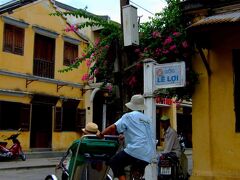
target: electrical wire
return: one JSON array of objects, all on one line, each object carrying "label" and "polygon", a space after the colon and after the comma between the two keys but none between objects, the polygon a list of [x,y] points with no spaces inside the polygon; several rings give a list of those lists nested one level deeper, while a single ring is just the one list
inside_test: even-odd
[{"label": "electrical wire", "polygon": [[130,1],[131,3],[135,5],[149,13],[153,15],[154,17],[155,15],[155,14],[146,9],[132,1]]}]

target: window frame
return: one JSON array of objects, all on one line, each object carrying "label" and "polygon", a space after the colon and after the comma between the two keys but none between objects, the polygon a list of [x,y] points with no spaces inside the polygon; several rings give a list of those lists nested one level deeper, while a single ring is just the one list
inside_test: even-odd
[{"label": "window frame", "polygon": [[[23,56],[24,54],[25,35],[25,29],[11,24],[6,23],[4,24],[3,41],[3,52],[6,52],[14,54]],[[9,33],[9,32],[13,34],[12,35],[8,35],[11,37],[7,37],[7,33]],[[11,39],[8,45],[7,38],[11,38]],[[11,31],[13,32],[10,32]]]},{"label": "window frame", "polygon": [[[72,64],[73,64],[73,63],[78,56],[78,53],[79,49],[78,45],[67,41],[64,41],[63,57],[63,64],[64,66],[68,66]],[[74,55],[69,55],[72,57],[68,58],[66,53],[72,54]],[[71,53],[67,52],[70,48],[70,52]]]},{"label": "window frame", "polygon": [[240,49],[233,49],[232,52],[232,58],[233,76],[233,87],[234,103],[235,121],[235,132],[239,133],[240,131],[240,92],[239,94],[240,88],[240,73],[239,69],[237,69],[240,65]]},{"label": "window frame", "polygon": [[29,131],[30,121],[30,116],[31,106],[28,104],[24,104],[16,102],[2,101],[0,101],[0,129],[3,130],[17,130],[20,128],[24,131]]}]

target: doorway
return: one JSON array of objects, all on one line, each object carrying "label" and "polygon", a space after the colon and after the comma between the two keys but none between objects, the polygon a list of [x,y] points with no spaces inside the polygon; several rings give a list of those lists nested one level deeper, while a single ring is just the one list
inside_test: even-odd
[{"label": "doorway", "polygon": [[52,105],[48,104],[40,103],[33,103],[32,106],[32,117],[31,124],[30,143],[30,148],[44,148],[51,149],[52,145]]}]

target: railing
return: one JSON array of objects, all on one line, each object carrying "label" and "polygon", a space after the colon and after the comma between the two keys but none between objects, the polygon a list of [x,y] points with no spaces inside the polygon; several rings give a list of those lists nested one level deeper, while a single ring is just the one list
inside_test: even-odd
[{"label": "railing", "polygon": [[39,59],[35,58],[34,60],[33,73],[34,75],[48,78],[52,78],[53,80],[54,76],[54,62],[46,61],[48,60]]}]

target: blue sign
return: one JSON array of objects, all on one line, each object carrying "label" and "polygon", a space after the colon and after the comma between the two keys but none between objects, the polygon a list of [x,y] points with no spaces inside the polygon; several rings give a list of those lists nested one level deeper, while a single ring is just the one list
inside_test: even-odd
[{"label": "blue sign", "polygon": [[154,76],[155,80],[155,87],[158,88],[168,88],[177,87],[181,87],[185,86],[186,73],[185,66],[185,62],[175,62],[177,63],[172,63],[160,64],[155,66]]}]

